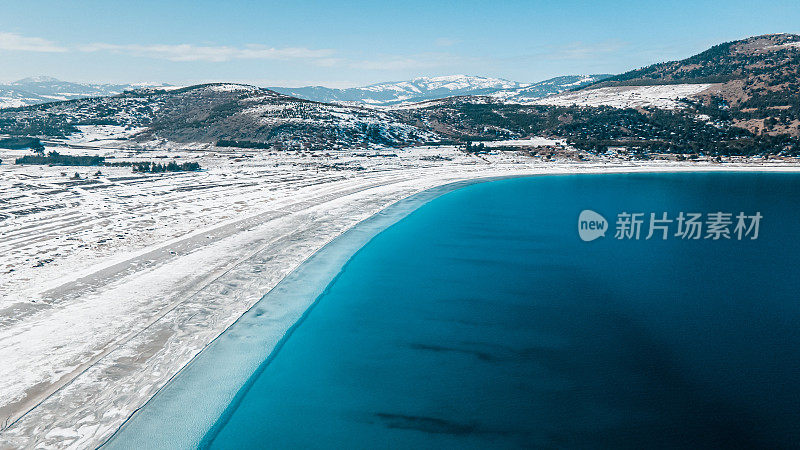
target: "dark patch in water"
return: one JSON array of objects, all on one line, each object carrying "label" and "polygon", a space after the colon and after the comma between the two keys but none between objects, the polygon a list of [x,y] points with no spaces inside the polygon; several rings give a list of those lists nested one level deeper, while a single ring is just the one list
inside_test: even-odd
[{"label": "dark patch in water", "polygon": [[[556,350],[544,347],[529,347],[518,349],[502,345],[494,345],[489,343],[469,342],[463,342],[464,347],[451,347],[433,344],[417,343],[409,344],[409,347],[415,350],[447,353],[445,352],[460,353],[473,356],[483,361],[492,362],[523,360],[529,360],[537,357],[541,358],[546,357],[550,357],[558,354]],[[480,349],[475,347],[482,347],[485,349]]]},{"label": "dark patch in water", "polygon": [[421,416],[412,416],[399,414],[377,413],[374,415],[383,421],[387,428],[415,430],[433,434],[444,434],[463,435],[473,433],[476,429],[475,424],[462,424],[438,418]]},{"label": "dark patch in water", "polygon": [[441,346],[429,344],[415,343],[409,345],[412,349],[426,351],[462,353],[472,355],[484,361],[497,361],[499,358],[492,354],[476,350]]}]

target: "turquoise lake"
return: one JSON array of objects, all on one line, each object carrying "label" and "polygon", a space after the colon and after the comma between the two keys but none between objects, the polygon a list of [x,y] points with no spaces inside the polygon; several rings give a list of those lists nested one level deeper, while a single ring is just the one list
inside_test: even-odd
[{"label": "turquoise lake", "polygon": [[[800,254],[800,176],[791,174],[734,173],[545,176],[511,179],[467,186],[435,198],[373,238],[351,258],[302,320],[241,388],[235,399],[204,437],[201,446],[214,449],[253,448],[789,448],[800,442],[800,282],[797,271]],[[717,213],[733,213],[733,232],[737,213],[762,214],[758,239],[685,240],[675,236],[674,222],[667,239],[646,239],[650,212],[674,219],[682,212]],[[578,236],[578,214],[589,208],[609,220],[606,237],[584,243]],[[614,225],[620,212],[645,212],[641,239],[614,239]]]}]

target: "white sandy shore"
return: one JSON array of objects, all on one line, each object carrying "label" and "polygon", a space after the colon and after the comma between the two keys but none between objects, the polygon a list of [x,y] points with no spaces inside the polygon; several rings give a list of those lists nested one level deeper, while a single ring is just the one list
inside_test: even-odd
[{"label": "white sandy shore", "polygon": [[[335,158],[347,167],[330,170],[333,161],[303,156],[231,161],[228,154],[202,160],[207,172],[183,175],[131,177],[129,169],[102,168],[105,173],[97,183],[66,184],[59,168],[0,166],[0,213],[10,217],[0,221],[0,393],[0,448],[85,448],[100,445],[140,406],[285,276],[336,236],[392,203],[429,188],[456,181],[500,176],[566,173],[739,170],[800,171],[800,165],[757,166],[608,163],[547,163],[505,155],[474,158],[451,149],[402,151],[399,157],[343,156]],[[271,332],[277,341],[297,317],[277,306],[271,310],[275,325]],[[431,161],[432,152],[447,160]]]}]

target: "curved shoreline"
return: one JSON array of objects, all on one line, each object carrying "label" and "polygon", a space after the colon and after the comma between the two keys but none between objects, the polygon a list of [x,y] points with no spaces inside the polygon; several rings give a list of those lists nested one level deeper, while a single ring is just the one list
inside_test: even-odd
[{"label": "curved shoreline", "polygon": [[[433,199],[463,187],[479,183],[536,175],[532,174],[489,177],[452,182],[417,193],[396,202],[350,228],[323,246],[283,279],[206,347],[140,408],[130,416],[101,447],[109,449],[139,447],[152,441],[148,439],[155,435],[170,447],[203,447],[205,437],[223,424],[251,383],[280,350],[284,343],[312,310],[320,297],[341,272],[349,260],[374,237]],[[291,323],[277,322],[271,317],[262,317],[262,307],[271,301],[286,302],[287,298],[295,310],[300,309],[300,314]],[[264,346],[267,352],[253,351],[252,345]],[[169,412],[181,412],[179,417]],[[278,340],[275,332],[281,330]]]}]

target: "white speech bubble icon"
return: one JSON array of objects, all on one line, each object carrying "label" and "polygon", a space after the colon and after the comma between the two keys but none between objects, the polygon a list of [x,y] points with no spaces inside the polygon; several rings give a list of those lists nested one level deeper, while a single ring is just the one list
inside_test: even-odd
[{"label": "white speech bubble icon", "polygon": [[592,241],[600,237],[604,237],[608,227],[608,223],[604,217],[598,213],[591,210],[582,210],[578,219],[578,229],[579,235],[582,240],[587,242]]}]

